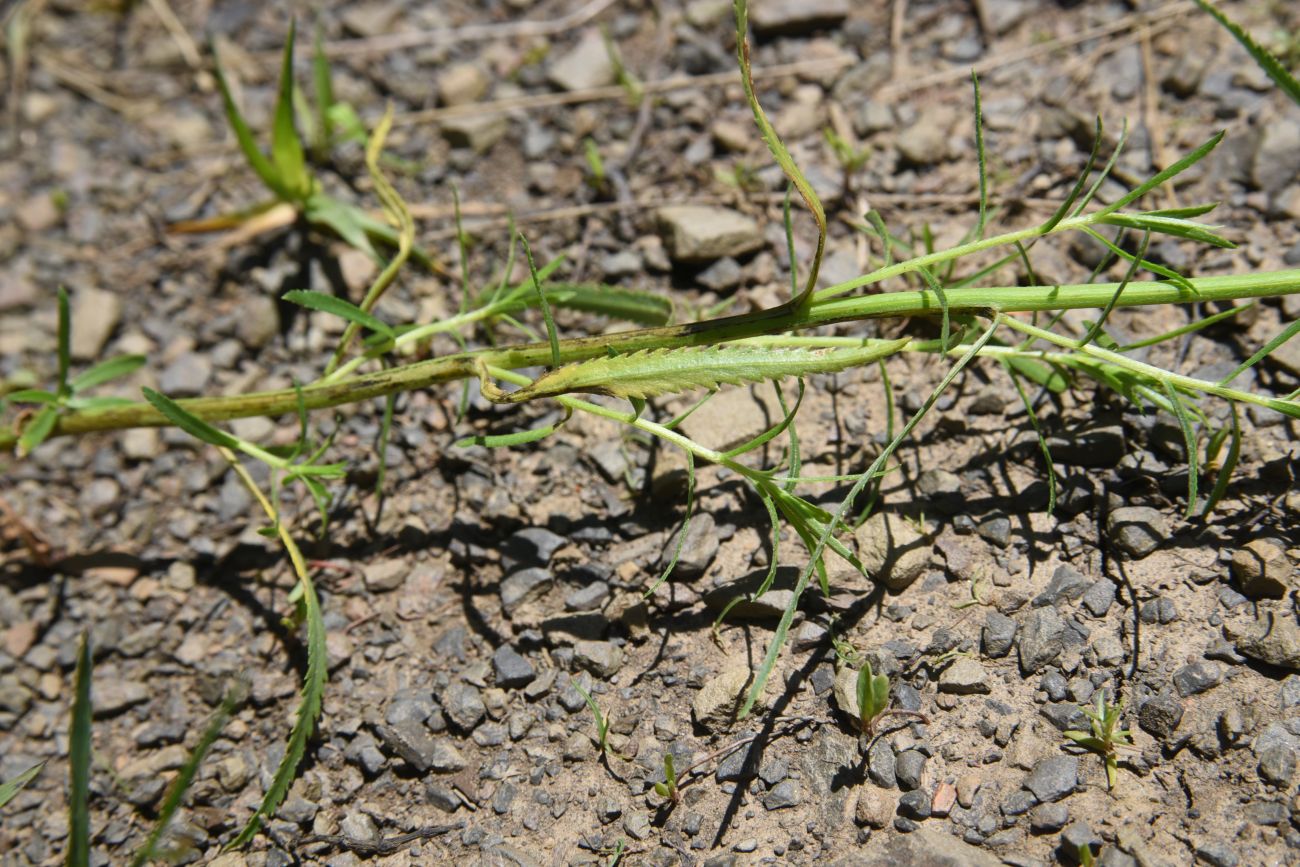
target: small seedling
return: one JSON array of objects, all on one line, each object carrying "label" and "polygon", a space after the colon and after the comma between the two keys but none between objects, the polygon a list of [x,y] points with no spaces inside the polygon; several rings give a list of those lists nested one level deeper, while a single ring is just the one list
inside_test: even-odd
[{"label": "small seedling", "polygon": [[132,404],[129,400],[111,397],[86,397],[83,392],[133,372],[147,361],[143,355],[124,355],[103,361],[69,380],[71,322],[68,297],[65,288],[59,287],[57,294],[58,321],[57,334],[57,384],[54,391],[39,389],[22,389],[8,393],[3,400],[16,404],[34,404],[40,408],[31,411],[22,425],[22,432],[17,442],[17,454],[21,457],[39,445],[51,434],[60,416],[71,410],[94,410]]},{"label": "small seedling", "polygon": [[[308,170],[305,144],[295,124],[293,62],[295,27],[291,24],[282,59],[277,98],[273,115],[270,156],[263,152],[234,100],[219,53],[213,48],[216,77],[227,119],[246,160],[273,198],[236,214],[174,224],[171,230],[181,232],[200,232],[250,225],[281,226],[285,222],[267,217],[273,209],[280,208],[291,216],[334,233],[349,244],[369,254],[377,262],[384,264],[371,242],[378,240],[393,248],[400,247],[400,233],[390,225],[325,193],[319,180]],[[309,123],[313,151],[328,147],[337,131],[354,138],[358,131],[355,112],[334,101],[327,63],[319,52],[314,67],[317,95],[317,114],[299,113],[315,119]],[[426,253],[412,246],[409,254],[427,268],[433,265]]]},{"label": "small seedling", "polygon": [[824,137],[842,171],[842,191],[846,194],[852,190],[852,177],[862,170],[870,156],[871,152],[870,148],[865,146],[858,146],[854,143],[849,141],[830,127],[826,127],[823,132]]},{"label": "small seedling", "polygon": [[589,173],[587,177],[587,182],[597,194],[605,195],[609,189],[609,181],[602,156],[594,139],[589,136],[584,139],[584,151]]},{"label": "small seedling", "polygon": [[875,724],[888,710],[890,685],[887,675],[875,675],[869,661],[864,659],[857,678],[856,693],[860,725],[862,733],[869,736],[873,733]]},{"label": "small seedling", "polygon": [[663,765],[665,777],[665,782],[654,784],[654,791],[662,797],[669,799],[674,804],[679,803],[681,798],[677,775],[676,776],[672,752],[666,751],[663,758]]},{"label": "small seedling", "polygon": [[1078,844],[1077,851],[1077,856],[1079,861],[1080,867],[1094,867],[1095,861],[1091,847],[1088,843]]},{"label": "small seedling", "polygon": [[1123,701],[1113,705],[1109,704],[1104,690],[1098,690],[1095,709],[1086,707],[1081,708],[1090,720],[1090,732],[1071,730],[1064,732],[1065,737],[1077,745],[1103,757],[1109,790],[1116,786],[1118,772],[1117,755],[1120,748],[1132,746],[1130,730],[1118,728],[1123,708]]},{"label": "small seedling", "polygon": [[593,714],[596,733],[595,741],[599,751],[603,755],[607,755],[611,752],[608,743],[608,736],[610,721],[602,712],[599,706],[591,695],[575,680],[571,679],[571,684],[583,699]]}]

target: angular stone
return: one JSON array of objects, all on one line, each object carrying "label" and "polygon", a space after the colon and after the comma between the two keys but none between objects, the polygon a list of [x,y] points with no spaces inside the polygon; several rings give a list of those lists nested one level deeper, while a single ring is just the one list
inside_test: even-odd
[{"label": "angular stone", "polygon": [[1296,585],[1295,570],[1287,557],[1285,549],[1272,539],[1254,539],[1232,554],[1231,571],[1243,594],[1251,598],[1281,598]]},{"label": "angular stone", "polygon": [[495,113],[486,113],[447,118],[442,122],[440,130],[443,137],[452,148],[467,148],[478,154],[484,154],[505,135],[509,127],[507,115]]},{"label": "angular stone", "polygon": [[960,657],[949,666],[940,674],[938,688],[940,692],[964,695],[990,692],[990,688],[987,681],[987,675],[982,665],[975,659]]},{"label": "angular stone", "polygon": [[443,105],[450,106],[464,105],[478,101],[486,93],[490,83],[489,78],[478,65],[471,63],[462,63],[448,67],[437,76],[438,96]]},{"label": "angular stone", "polygon": [[1052,577],[1044,591],[1031,602],[1034,607],[1042,607],[1048,605],[1054,605],[1063,600],[1073,600],[1083,595],[1090,585],[1089,579],[1072,566],[1068,564],[1060,564],[1055,570]]},{"label": "angular stone", "polygon": [[623,662],[623,651],[619,646],[603,641],[577,641],[574,645],[574,659],[575,665],[590,672],[600,678],[607,679],[617,673]]},{"label": "angular stone", "polygon": [[693,205],[676,205],[660,208],[657,213],[657,219],[667,247],[674,261],[686,263],[706,263],[726,256],[739,257],[761,248],[765,242],[756,222],[749,217],[734,210],[711,206]]},{"label": "angular stone", "polygon": [[76,292],[71,306],[70,352],[73,360],[84,361],[99,360],[103,347],[121,319],[122,311],[122,301],[116,293],[94,288],[88,288]]},{"label": "angular stone", "polygon": [[1020,628],[1019,651],[1019,660],[1022,673],[1027,675],[1036,673],[1058,658],[1064,647],[1066,624],[1053,606],[1034,610],[1024,618]]},{"label": "angular stone", "polygon": [[511,645],[503,645],[493,654],[493,664],[496,685],[506,688],[519,688],[528,685],[536,677],[536,672],[531,662],[521,655]]},{"label": "angular stone", "polygon": [[508,618],[524,603],[541,597],[550,587],[553,582],[553,575],[545,568],[535,567],[522,570],[511,575],[502,580],[499,589],[503,611]]},{"label": "angular stone", "polygon": [[918,531],[912,523],[898,516],[877,511],[854,532],[858,557],[867,574],[893,591],[900,591],[911,585],[929,566],[933,547],[930,541]]},{"label": "angular stone", "polygon": [[1013,646],[1018,628],[1017,622],[1013,619],[995,611],[991,611],[986,617],[985,623],[981,631],[981,643],[984,654],[991,658],[1000,658],[1006,656]]},{"label": "angular stone", "polygon": [[681,429],[686,436],[709,448],[724,450],[743,444],[781,420],[779,404],[775,401],[770,388],[730,387],[719,391],[682,422]]},{"label": "angular stone", "polygon": [[[725,670],[704,683],[692,702],[692,714],[697,725],[714,732],[724,731],[734,723],[737,713],[744,703],[753,683],[753,674],[748,667],[738,666]],[[754,704],[756,711],[765,705],[764,696],[760,695]]]},{"label": "angular stone", "polygon": [[1117,548],[1134,559],[1142,559],[1156,550],[1169,534],[1168,520],[1161,511],[1150,507],[1123,507],[1113,510],[1108,518],[1107,527],[1110,539]]},{"label": "angular stone", "polygon": [[405,582],[409,569],[405,561],[401,559],[394,558],[369,564],[363,570],[363,579],[367,589],[376,592],[385,592],[399,589]]},{"label": "angular stone", "polygon": [[558,56],[549,64],[548,78],[557,87],[566,91],[580,91],[609,85],[615,82],[616,71],[603,37],[597,29],[589,29],[583,35],[576,46]]},{"label": "angular stone", "polygon": [[782,36],[801,35],[820,28],[832,27],[843,22],[849,12],[849,0],[767,0],[752,4],[749,18],[756,34],[763,36]]},{"label": "angular stone", "polygon": [[470,732],[486,716],[486,708],[479,689],[470,684],[458,681],[452,683],[439,698],[449,720],[461,731]]},{"label": "angular stone", "polygon": [[[691,517],[680,543],[680,550],[672,576],[686,581],[701,577],[712,562],[720,546],[715,520],[711,512],[698,512]],[[677,537],[671,537],[660,561],[660,570],[666,569],[678,545]]]},{"label": "angular stone", "polygon": [[1185,697],[1200,694],[1218,685],[1223,680],[1224,668],[1219,663],[1208,661],[1203,661],[1184,666],[1175,672],[1172,681],[1180,696]]},{"label": "angular stone", "polygon": [[1141,704],[1138,709],[1138,722],[1142,729],[1157,738],[1166,739],[1173,735],[1181,721],[1184,711],[1182,704],[1172,696],[1163,694],[1151,698]]},{"label": "angular stone", "polygon": [[1300,671],[1300,628],[1290,616],[1275,617],[1270,613],[1266,630],[1261,634],[1243,637],[1236,642],[1236,648],[1238,652],[1252,659],[1269,664]]},{"label": "angular stone", "polygon": [[1058,800],[1072,793],[1078,782],[1079,757],[1070,755],[1053,755],[1038,761],[1026,779],[1025,786],[1042,802],[1050,802]]}]

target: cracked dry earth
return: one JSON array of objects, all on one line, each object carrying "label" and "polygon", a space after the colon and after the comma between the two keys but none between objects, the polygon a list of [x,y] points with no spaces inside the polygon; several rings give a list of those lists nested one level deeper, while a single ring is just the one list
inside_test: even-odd
[{"label": "cracked dry earth", "polygon": [[[173,432],[147,430],[54,441],[5,468],[6,529],[0,585],[0,780],[45,758],[47,767],[0,815],[0,865],[61,864],[66,840],[67,728],[77,636],[89,630],[95,653],[91,863],[126,864],[147,833],[166,787],[230,683],[245,676],[250,690],[202,767],[171,835],[181,864],[363,864],[654,864],[1037,865],[1075,862],[1083,845],[1105,866],[1296,864],[1300,860],[1297,422],[1250,409],[1237,479],[1211,518],[1184,519],[1187,468],[1179,426],[1086,385],[1038,406],[1058,467],[1061,501],[1050,517],[1038,444],[1011,382],[991,364],[961,378],[899,452],[874,517],[852,536],[878,580],[833,570],[830,597],[809,593],[759,709],[737,723],[733,698],[764,654],[799,560],[796,536],[783,531],[778,585],[710,630],[718,610],[762,575],[772,556],[766,511],[733,474],[704,466],[675,576],[643,601],[686,515],[683,459],[624,435],[612,421],[577,417],[544,442],[507,450],[451,447],[465,433],[524,429],[559,417],[545,401],[503,410],[450,386],[407,395],[398,403],[382,511],[373,493],[380,411],[371,405],[314,420],[351,467],[324,537],[298,491],[284,502],[318,577],[330,637],[323,716],[299,778],[265,834],[241,851],[221,853],[260,800],[283,750],[306,661],[297,631],[282,624],[294,579],[280,550],[259,534],[255,505],[217,454]],[[868,245],[848,224],[873,205],[899,234],[930,226],[941,245],[962,237],[977,199],[968,69],[981,70],[996,226],[1026,226],[1051,214],[1086,158],[1095,113],[1131,127],[1120,176],[1140,179],[1224,127],[1226,143],[1187,175],[1168,202],[1215,199],[1236,251],[1161,241],[1151,255],[1190,274],[1300,264],[1300,113],[1192,3],[911,0],[891,37],[891,3],[754,0],[755,58],[761,97],[833,217],[824,284],[863,272]],[[544,259],[567,253],[566,277],[649,289],[673,298],[681,318],[726,300],[739,312],[779,301],[789,274],[779,207],[784,184],[754,133],[735,78],[658,88],[644,110],[590,92],[615,80],[600,27],[643,82],[733,72],[730,4],[713,1],[576,5],[546,0],[416,3],[371,0],[292,5],[341,47],[334,88],[370,121],[392,100],[399,113],[389,152],[407,162],[393,175],[431,252],[454,264],[451,185],[465,201],[474,285],[492,285],[506,257],[508,207]],[[119,393],[150,385],[177,396],[278,387],[314,378],[340,331],[333,320],[277,304],[278,293],[305,286],[360,299],[374,266],[335,241],[290,227],[248,235],[168,236],[165,225],[244,208],[260,195],[224,126],[218,96],[151,5],[48,1],[32,18],[25,83],[6,71],[6,150],[0,170],[0,375],[46,382],[54,367],[54,286],[70,287],[77,363],[134,351],[151,360]],[[888,407],[876,368],[812,379],[797,425],[807,475],[861,471],[884,441]],[[221,43],[255,129],[266,130],[288,4],[172,2],[184,34]],[[1151,361],[1217,379],[1300,313],[1294,299],[1257,305],[1224,325],[1149,351]],[[780,412],[770,388],[726,388],[687,420],[687,434],[717,448],[758,432]],[[832,637],[850,644],[891,680],[894,715],[863,740],[838,686]],[[1110,791],[1100,759],[1065,742],[1100,691],[1121,701],[1133,739]],[[457,309],[457,280],[410,269],[378,309],[389,322],[428,321]],[[1067,240],[1032,250],[1040,280],[1082,281],[1099,260],[1096,247]],[[913,412],[944,372],[935,358],[910,354],[886,365],[901,411]],[[1224,3],[1263,39],[1298,30],[1291,3]],[[357,147],[342,147],[322,176],[341,196],[373,203]],[[1275,394],[1296,389],[1300,358],[1286,345],[1239,382]],[[1184,309],[1115,314],[1116,337],[1138,339],[1190,321]],[[822,132],[828,125],[868,153],[847,185]],[[237,421],[238,434],[263,444],[291,441],[295,421]],[[687,777],[676,805],[653,793],[668,752]],[[592,720],[576,683],[611,717],[608,756],[597,756]],[[932,322],[840,327],[840,333],[937,333]],[[588,136],[609,166],[607,187],[587,183]],[[598,332],[615,323],[564,313],[563,334]],[[385,35],[453,27],[456,39],[421,36],[373,51]],[[846,489],[823,483],[809,494],[833,508]],[[806,263],[815,236],[798,216],[797,248]],[[650,408],[661,419],[689,405],[686,399]],[[779,461],[781,440],[753,460]],[[992,282],[1025,279],[1009,265]]]}]

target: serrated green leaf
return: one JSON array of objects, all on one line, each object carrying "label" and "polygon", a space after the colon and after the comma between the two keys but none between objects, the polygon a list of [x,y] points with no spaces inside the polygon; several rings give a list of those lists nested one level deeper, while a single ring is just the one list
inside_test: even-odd
[{"label": "serrated green leaf", "polygon": [[76,376],[70,383],[70,389],[74,394],[130,374],[145,364],[147,359],[144,355],[132,355],[118,356],[98,364]]},{"label": "serrated green leaf", "polygon": [[218,429],[183,409],[176,401],[149,388],[142,388],[144,398],[173,424],[197,439],[209,444],[234,450],[240,450],[240,444],[236,438]]},{"label": "serrated green leaf", "polygon": [[711,347],[645,350],[612,357],[592,359],[564,366],[541,376],[530,385],[504,396],[499,402],[512,403],[575,392],[594,393],[629,398],[646,398],[700,388],[716,388],[723,384],[734,384],[834,372],[876,361],[901,349],[910,339],[904,338],[868,347],[825,350],[802,349],[776,349],[752,346]]},{"label": "serrated green leaf", "polygon": [[1271,79],[1298,105],[1300,105],[1300,82],[1268,50],[1256,43],[1249,33],[1229,18],[1208,0],[1195,0],[1198,6],[1213,17],[1233,35]]},{"label": "serrated green leaf", "polygon": [[311,309],[332,314],[370,330],[390,340],[396,337],[393,329],[373,315],[345,300],[332,295],[312,290],[291,290],[282,296],[284,300]]},{"label": "serrated green leaf", "polygon": [[[293,782],[320,713],[321,705],[327,674],[327,652],[325,627],[318,597],[308,572],[302,567],[298,586],[301,590],[300,603],[306,625],[307,639],[307,669],[293,727],[282,759],[260,806],[237,836],[225,848],[229,850],[243,846],[258,832],[264,820],[273,815],[283,801]],[[282,538],[287,538],[281,528]]]},{"label": "serrated green leaf", "polygon": [[11,779],[0,784],[0,809],[8,803],[33,779],[38,775],[47,762],[41,761]]},{"label": "serrated green leaf", "polygon": [[307,171],[302,142],[295,127],[293,104],[293,54],[297,23],[291,21],[283,53],[277,100],[274,111],[272,134],[272,160],[279,177],[292,198],[299,201],[310,193],[312,181]]}]

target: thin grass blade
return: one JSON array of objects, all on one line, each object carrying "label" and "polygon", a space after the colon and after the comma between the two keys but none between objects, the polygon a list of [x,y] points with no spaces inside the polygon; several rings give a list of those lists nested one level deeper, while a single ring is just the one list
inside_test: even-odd
[{"label": "thin grass blade", "polygon": [[1172,385],[1165,380],[1162,385],[1183,433],[1189,468],[1188,487],[1188,502],[1185,512],[1187,519],[1195,515],[1199,473],[1198,450],[1196,446],[1196,436],[1185,404]]},{"label": "thin grass blade", "polygon": [[234,712],[247,696],[248,686],[246,682],[237,680],[226,692],[218,709],[212,716],[176,778],[171,783],[149,836],[132,860],[131,867],[143,867],[148,861],[159,857],[157,851],[158,843],[166,832],[192,783],[202,762]]},{"label": "thin grass blade", "polygon": [[282,200],[291,200],[292,196],[278,173],[277,169],[260,149],[249,126],[234,101],[215,42],[211,46],[214,62],[214,69],[218,86],[222,97],[224,110],[239,147],[249,165],[266,187]]},{"label": "thin grass blade", "polygon": [[57,382],[57,391],[60,396],[66,396],[71,393],[68,379],[70,364],[70,331],[71,325],[68,295],[64,286],[59,286],[57,292],[58,323],[57,328],[57,361],[58,365]]},{"label": "thin grass blade", "polygon": [[90,845],[89,790],[91,768],[92,666],[89,635],[83,631],[80,640],[74,679],[74,697],[69,738],[70,787],[69,796],[69,826],[66,863],[67,867],[88,867]]},{"label": "thin grass blade", "polygon": [[1208,516],[1218,504],[1226,492],[1229,483],[1239,461],[1242,439],[1238,407],[1230,402],[1231,418],[1230,438],[1227,455],[1217,471],[1215,481],[1202,512],[1202,516]]},{"label": "thin grass blade", "polygon": [[283,53],[276,106],[274,110],[271,151],[273,164],[282,182],[292,198],[300,199],[308,196],[311,186],[311,178],[307,171],[302,142],[295,127],[293,104],[293,55],[296,32],[296,22],[291,22]]},{"label": "thin grass blade", "polygon": [[58,421],[59,413],[58,407],[51,405],[46,405],[24,427],[17,443],[16,454],[21,458],[29,454],[49,437]]},{"label": "thin grass blade", "polygon": [[1265,344],[1230,374],[1219,382],[1219,386],[1226,386],[1243,373],[1290,340],[1300,331],[1300,320],[1297,320]]}]

